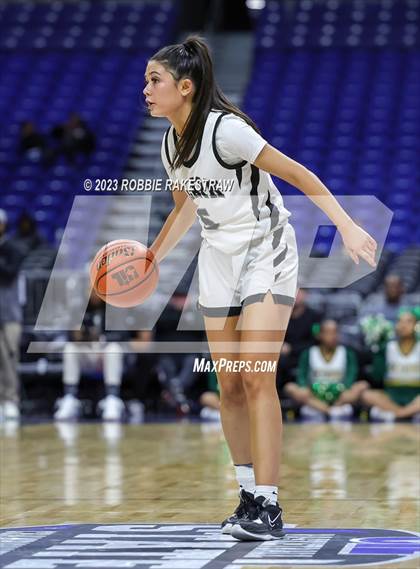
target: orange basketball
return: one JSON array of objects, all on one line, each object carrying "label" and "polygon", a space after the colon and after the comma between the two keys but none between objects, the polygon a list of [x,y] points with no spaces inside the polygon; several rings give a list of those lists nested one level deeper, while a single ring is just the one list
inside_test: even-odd
[{"label": "orange basketball", "polygon": [[105,302],[118,307],[132,307],[145,301],[153,292],[157,285],[159,277],[159,270],[153,254],[145,245],[133,240],[115,240],[104,245],[98,252],[92,262],[90,269],[90,276],[91,282],[96,292]]}]

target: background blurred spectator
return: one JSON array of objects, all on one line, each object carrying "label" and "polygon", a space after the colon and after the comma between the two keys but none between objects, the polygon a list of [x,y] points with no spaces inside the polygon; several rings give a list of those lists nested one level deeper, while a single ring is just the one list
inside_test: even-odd
[{"label": "background blurred spectator", "polygon": [[24,121],[21,126],[20,132],[19,149],[20,153],[33,162],[42,162],[47,158],[48,152],[46,137],[44,135],[37,131],[36,125],[30,121]]},{"label": "background blurred spectator", "polygon": [[24,256],[23,252],[14,239],[6,237],[7,217],[6,211],[0,208],[0,407],[0,415],[7,419],[18,420],[20,415],[19,406],[19,381],[17,370],[22,324],[22,311],[19,300],[18,285],[18,279],[19,269]]},{"label": "background blurred spectator", "polygon": [[410,311],[405,311],[400,314],[395,327],[397,339],[388,342],[385,347],[374,356],[373,376],[377,385],[385,389],[369,389],[362,394],[362,401],[371,408],[370,414],[373,419],[389,421],[397,419],[408,418],[420,413],[420,342],[416,336],[416,325],[417,319],[414,313]]},{"label": "background blurred spectator", "polygon": [[58,408],[54,415],[55,420],[68,420],[76,418],[80,414],[81,404],[77,397],[80,378],[82,372],[95,372],[103,374],[106,397],[100,404],[103,420],[121,420],[124,410],[124,404],[120,397],[120,392],[123,370],[123,352],[121,346],[116,342],[106,343],[105,328],[105,303],[92,291],[89,303],[83,321],[81,329],[71,333],[71,341],[65,345],[63,356],[63,373],[64,397],[57,402]]},{"label": "background blurred spectator", "polygon": [[[189,413],[189,406],[187,400],[186,391],[191,388],[198,376],[197,372],[193,371],[194,360],[201,354],[195,353],[183,354],[174,353],[170,354],[162,354],[159,359],[157,366],[159,380],[164,388],[164,396],[167,402],[170,406],[177,407],[180,412],[185,413]],[[175,292],[169,302],[162,314],[156,326],[156,337],[160,342],[185,341],[200,341],[204,339],[203,331],[177,331],[179,320],[187,301],[187,295],[183,292]]]},{"label": "background blurred spectator", "polygon": [[160,390],[156,375],[156,365],[157,359],[155,354],[150,352],[149,346],[153,340],[153,331],[149,330],[140,330],[132,333],[130,341],[132,353],[128,354],[127,361],[127,372],[126,376],[131,386],[135,397],[141,401],[146,406],[150,406],[154,404],[160,393]]},{"label": "background blurred spectator", "polygon": [[199,402],[202,407],[200,412],[200,416],[202,419],[214,421],[220,421],[220,400],[219,387],[216,373],[212,371],[207,374],[207,389],[200,395]]},{"label": "background blurred spectator", "polygon": [[353,405],[358,401],[363,390],[368,389],[368,383],[364,381],[357,381],[358,375],[358,368],[356,356],[353,350],[339,344],[337,323],[332,320],[324,320],[321,324],[318,336],[319,345],[310,347],[304,351],[299,359],[297,381],[298,385],[291,383],[285,384],[285,392],[302,406],[301,411],[302,416],[314,418],[330,416],[332,418],[342,418],[353,416]]},{"label": "background blurred spectator", "polygon": [[287,330],[284,343],[281,351],[278,368],[278,380],[279,385],[284,384],[285,381],[293,379],[295,370],[298,364],[299,357],[303,350],[314,344],[313,326],[321,321],[322,317],[320,313],[309,307],[306,303],[307,294],[305,290],[299,288]]},{"label": "background blurred spectator", "polygon": [[390,274],[385,278],[384,285],[384,290],[382,294],[374,300],[371,300],[363,304],[359,317],[362,317],[370,315],[378,315],[382,314],[386,320],[393,322],[397,320],[399,311],[402,305],[402,299],[404,292],[404,285],[400,276],[396,274]]},{"label": "background blurred spectator", "polygon": [[86,124],[77,113],[71,113],[66,123],[57,126],[52,129],[52,136],[58,141],[58,145],[56,149],[56,155],[63,154],[69,163],[74,164],[79,154],[83,155],[87,157],[94,151],[96,143],[95,136]]},{"label": "background blurred spectator", "polygon": [[27,212],[23,212],[20,216],[17,222],[17,229],[15,235],[15,239],[24,251],[27,254],[41,245],[45,243],[45,241],[39,233],[36,220]]}]

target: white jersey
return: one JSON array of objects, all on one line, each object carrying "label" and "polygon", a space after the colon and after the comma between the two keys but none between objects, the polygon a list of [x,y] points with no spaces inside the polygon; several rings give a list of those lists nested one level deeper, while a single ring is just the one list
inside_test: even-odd
[{"label": "white jersey", "polygon": [[416,342],[412,350],[407,354],[402,353],[397,341],[389,341],[386,347],[386,356],[387,372],[385,380],[385,385],[389,387],[394,386],[405,386],[420,387],[420,341]]},{"label": "white jersey", "polygon": [[[181,189],[185,190],[197,206],[197,213],[202,228],[201,236],[212,246],[228,254],[238,253],[248,248],[250,242],[265,237],[286,224],[290,213],[284,206],[282,198],[268,173],[251,164],[267,142],[242,119],[234,114],[212,109],[208,115],[201,139],[196,144],[192,157],[181,167],[171,171],[170,165],[175,153],[176,132],[173,126],[169,127],[163,139],[161,152],[162,160],[169,177],[178,183]],[[224,161],[228,155],[238,156],[236,163]],[[219,128],[226,133],[222,138],[216,136]],[[231,143],[236,139],[238,144]]]},{"label": "white jersey", "polygon": [[319,347],[317,346],[312,346],[309,350],[309,364],[312,383],[319,382],[329,384],[343,381],[346,373],[347,359],[346,350],[344,346],[338,346],[330,360],[326,360]]}]

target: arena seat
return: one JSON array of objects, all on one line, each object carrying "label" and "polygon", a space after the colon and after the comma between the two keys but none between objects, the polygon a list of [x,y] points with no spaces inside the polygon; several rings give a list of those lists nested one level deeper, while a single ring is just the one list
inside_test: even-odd
[{"label": "arena seat", "polygon": [[[420,3],[413,0],[382,2],[375,0],[361,3],[356,0],[345,2],[323,2],[304,0],[288,3],[274,0],[267,2],[258,19],[253,71],[244,100],[245,111],[259,124],[263,134],[272,144],[316,173],[333,192],[340,194],[375,195],[396,213],[385,245],[388,250],[398,252],[419,241],[420,187],[420,165],[417,158],[420,152],[420,68],[418,22],[420,18]],[[294,193],[295,189],[276,179],[279,189],[285,193]],[[305,225],[297,224],[296,231],[305,231]]]},{"label": "arena seat", "polygon": [[[83,192],[83,179],[87,177],[118,178],[122,176],[132,142],[139,125],[144,68],[147,60],[156,48],[173,38],[176,5],[169,0],[134,2],[123,0],[119,2],[85,0],[81,2],[48,2],[4,1],[0,6],[0,112],[4,118],[0,143],[0,206],[7,209],[12,228],[23,209],[33,210],[36,219],[42,223],[41,230],[50,241],[54,241],[56,229],[64,227],[74,196]],[[32,163],[18,154],[19,126],[25,120],[33,121],[41,132],[46,133],[55,125],[64,122],[70,112],[78,112],[96,134],[97,149],[82,168],[71,167],[60,159],[55,166],[48,168]]]}]

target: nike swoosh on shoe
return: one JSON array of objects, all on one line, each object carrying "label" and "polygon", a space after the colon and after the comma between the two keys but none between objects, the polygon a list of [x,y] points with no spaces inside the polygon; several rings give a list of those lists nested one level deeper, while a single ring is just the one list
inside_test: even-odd
[{"label": "nike swoosh on shoe", "polygon": [[274,527],[274,525],[277,519],[280,517],[281,513],[280,513],[273,519],[275,520],[271,520],[270,515],[268,515],[268,517],[269,523],[271,527]]}]

